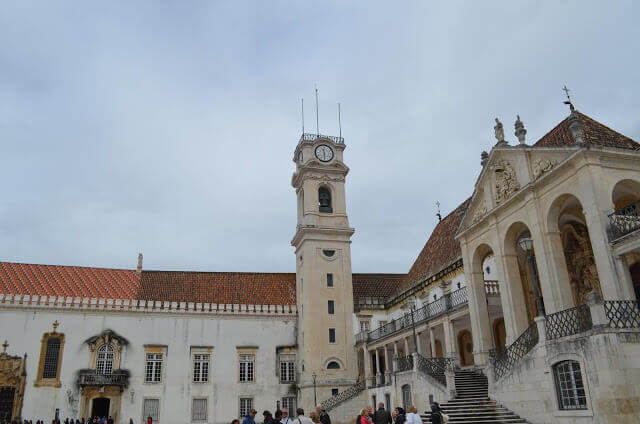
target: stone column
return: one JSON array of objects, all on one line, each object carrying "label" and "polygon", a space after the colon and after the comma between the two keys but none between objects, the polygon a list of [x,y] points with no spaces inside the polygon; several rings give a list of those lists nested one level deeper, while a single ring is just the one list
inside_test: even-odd
[{"label": "stone column", "polygon": [[371,369],[370,368],[370,361],[369,352],[366,344],[364,344],[362,350],[363,348],[364,356],[364,369],[365,387],[368,383]]},{"label": "stone column", "polygon": [[443,324],[445,344],[446,356],[452,358],[459,364],[459,360],[456,347],[455,333],[454,328],[453,321],[446,317]]},{"label": "stone column", "polygon": [[470,283],[468,287],[469,292],[469,308],[474,349],[474,362],[478,365],[483,365],[487,363],[488,359],[488,353],[492,346],[492,341],[486,297],[484,285],[484,277],[482,272],[471,272],[470,270],[465,272],[469,277]]},{"label": "stone column", "polygon": [[391,382],[391,367],[389,357],[389,352],[388,345],[384,345],[384,349],[385,367],[385,384],[390,386]]},{"label": "stone column", "polygon": [[375,358],[376,384],[380,385],[382,376],[380,368],[379,351],[377,347],[374,352]]},{"label": "stone column", "polygon": [[397,341],[395,341],[393,342],[394,352],[394,356],[393,371],[396,372],[397,370],[397,364],[398,352],[398,348]]},{"label": "stone column", "polygon": [[418,353],[422,355],[422,351],[421,332],[416,332],[417,346],[416,345],[417,353]]},{"label": "stone column", "polygon": [[614,256],[614,260],[619,281],[620,281],[620,287],[622,291],[622,299],[632,300],[636,300],[634,291],[633,287],[633,283],[630,272],[628,263],[624,255],[617,255],[619,256]]},{"label": "stone column", "polygon": [[[562,310],[563,299],[560,293],[560,288],[551,271],[548,248],[545,245],[545,237],[539,225],[537,223],[529,225],[529,228],[533,242],[535,257],[535,264],[538,275],[537,279],[546,313],[549,314]],[[530,214],[532,221],[536,215],[534,212]],[[543,312],[540,310],[539,315]],[[536,210],[532,206],[532,210]],[[521,248],[517,245],[517,249]],[[527,270],[528,274],[531,271]]]},{"label": "stone column", "polygon": [[430,341],[431,353],[431,357],[435,358],[436,357],[436,353],[435,336],[434,329],[433,327],[429,327]]},{"label": "stone column", "polygon": [[507,346],[519,337],[529,325],[524,296],[517,258],[516,254],[503,254],[495,261],[499,272],[502,267],[502,276],[499,276],[500,295],[503,313],[503,318],[505,322],[506,342]]},{"label": "stone column", "polygon": [[556,292],[555,295],[557,298],[555,303],[558,310],[564,310],[575,306],[571,290],[570,279],[568,272],[561,235],[559,231],[553,231],[545,234],[550,252],[549,257],[551,264],[550,269],[555,280],[553,284]]},{"label": "stone column", "polygon": [[409,356],[411,354],[409,350],[409,348],[408,337],[404,337],[404,344],[405,352],[405,356]]}]

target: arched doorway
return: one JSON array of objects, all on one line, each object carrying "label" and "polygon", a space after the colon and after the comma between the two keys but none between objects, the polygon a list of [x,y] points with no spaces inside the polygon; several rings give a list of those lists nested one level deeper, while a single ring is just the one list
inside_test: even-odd
[{"label": "arched doorway", "polygon": [[436,352],[435,353],[435,357],[439,358],[443,358],[444,357],[443,352],[442,344],[439,339],[436,339],[435,342],[435,348]]},{"label": "arched doorway", "polygon": [[411,388],[409,384],[404,384],[401,389],[402,393],[402,401],[403,407],[406,411],[412,404],[412,399]]},{"label": "arched doorway", "polygon": [[640,262],[637,262],[632,265],[629,268],[633,285],[634,292],[636,297],[636,300],[640,301]]},{"label": "arched doorway", "polygon": [[505,347],[506,343],[506,333],[504,320],[503,318],[499,318],[494,321],[493,327],[494,341],[496,348],[500,349]]},{"label": "arched doorway", "polygon": [[460,355],[461,366],[470,366],[474,365],[473,348],[473,343],[471,333],[467,330],[462,330],[458,335],[458,343]]},{"label": "arched doorway", "polygon": [[94,398],[92,401],[92,410],[91,417],[109,417],[109,413],[110,399],[101,397],[103,398]]}]

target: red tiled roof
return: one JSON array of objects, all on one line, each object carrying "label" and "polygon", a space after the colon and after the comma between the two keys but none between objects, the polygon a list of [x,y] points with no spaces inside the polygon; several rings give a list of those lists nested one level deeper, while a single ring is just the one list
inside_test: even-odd
[{"label": "red tiled roof", "polygon": [[0,262],[0,293],[29,295],[118,299],[131,299],[186,302],[252,304],[283,305],[296,305],[295,273],[245,273],[221,272],[143,271],[141,275],[132,270],[69,266],[29,264]]},{"label": "red tiled roof", "polygon": [[352,274],[353,296],[354,305],[357,309],[361,298],[372,297],[382,297],[387,298],[393,294],[403,283],[407,275],[405,274],[386,274],[373,273],[369,274]]},{"label": "red tiled roof", "polygon": [[296,305],[296,273],[253,273],[231,272],[191,272],[169,271],[143,271],[140,289],[137,294],[137,299],[152,300],[160,300],[228,304]]},{"label": "red tiled roof", "polygon": [[[640,149],[640,144],[629,138],[617,132],[584,114],[576,112],[584,125],[583,136],[585,142],[589,144],[610,147],[614,147],[635,150]],[[569,130],[569,118],[566,118],[533,145],[537,147],[545,147],[566,146],[574,144],[574,140]]]},{"label": "red tiled roof", "polygon": [[468,198],[454,210],[437,224],[422,250],[409,271],[406,281],[405,286],[409,286],[418,281],[427,278],[453,262],[461,256],[461,251],[459,243],[455,238],[455,234],[466,211],[472,198]]},{"label": "red tiled roof", "polygon": [[0,293],[29,295],[75,297],[130,299],[134,298],[139,286],[138,278],[134,270],[99,268],[87,267],[31,264],[0,262]]}]

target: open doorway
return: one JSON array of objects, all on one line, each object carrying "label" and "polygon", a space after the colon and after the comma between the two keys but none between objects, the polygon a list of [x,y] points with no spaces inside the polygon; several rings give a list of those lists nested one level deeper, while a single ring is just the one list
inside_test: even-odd
[{"label": "open doorway", "polygon": [[92,410],[91,417],[109,417],[110,399],[106,398],[94,398],[92,401]]}]

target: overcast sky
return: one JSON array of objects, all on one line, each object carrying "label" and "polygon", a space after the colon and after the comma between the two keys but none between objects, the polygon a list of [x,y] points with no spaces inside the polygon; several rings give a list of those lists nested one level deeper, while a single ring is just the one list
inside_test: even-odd
[{"label": "overcast sky", "polygon": [[445,215],[469,196],[480,169],[480,152],[492,147],[494,116],[502,118],[508,139],[514,144],[513,123],[519,113],[528,131],[528,141],[535,141],[568,115],[561,89],[567,83],[579,110],[634,139],[640,141],[640,3],[631,1],[465,2],[283,1],[57,2],[16,0],[0,2],[0,173],[3,194],[0,203],[0,261],[135,268],[137,252],[145,254],[145,268],[223,271],[295,271],[295,260],[290,241],[295,231],[296,201],[290,178],[295,168],[291,158],[301,131],[300,97],[306,98],[306,127],[314,130],[313,87],[317,82],[320,94],[320,131],[327,134],[337,134],[337,102],[341,102],[346,164],[352,169],[347,178],[347,200],[350,223],[356,230],[352,243],[353,272],[407,272],[436,223],[435,202],[439,201]]}]

